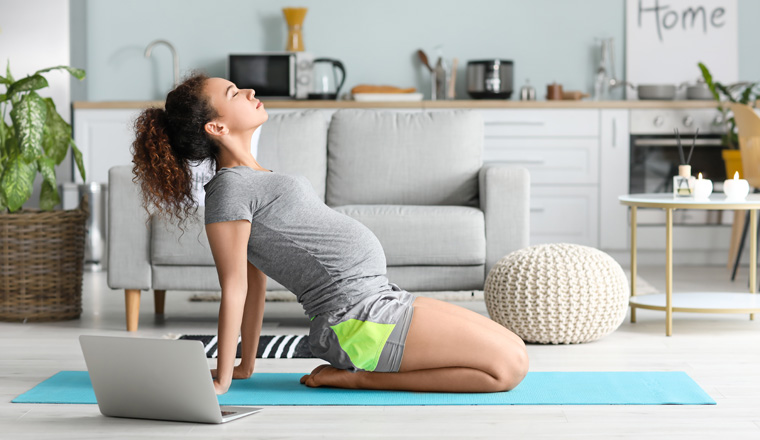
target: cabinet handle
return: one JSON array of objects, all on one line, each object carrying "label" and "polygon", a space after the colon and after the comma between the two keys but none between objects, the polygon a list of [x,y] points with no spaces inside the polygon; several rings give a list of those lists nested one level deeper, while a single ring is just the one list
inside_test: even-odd
[{"label": "cabinet handle", "polygon": [[545,209],[542,207],[531,207],[530,210],[530,212],[535,212],[539,213],[544,212]]},{"label": "cabinet handle", "polygon": [[543,126],[545,122],[537,121],[491,121],[483,123],[486,125],[518,125],[539,126]]},{"label": "cabinet handle", "polygon": [[504,160],[503,162],[507,163],[516,164],[545,164],[546,160]]},{"label": "cabinet handle", "polygon": [[612,120],[612,147],[615,148],[616,146],[616,120],[614,117]]}]

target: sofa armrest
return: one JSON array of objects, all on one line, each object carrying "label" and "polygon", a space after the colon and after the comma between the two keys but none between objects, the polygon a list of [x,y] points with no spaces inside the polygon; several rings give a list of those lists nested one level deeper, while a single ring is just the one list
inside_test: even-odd
[{"label": "sofa armrest", "polygon": [[484,164],[479,172],[479,192],[480,208],[484,211],[486,240],[486,262],[485,273],[486,277],[495,263],[510,252],[529,246],[530,206],[530,176],[526,168],[499,164]]},{"label": "sofa armrest", "polygon": [[150,257],[150,223],[146,224],[149,215],[142,206],[139,186],[132,181],[132,166],[125,165],[109,168],[108,201],[108,249],[107,282],[108,286],[113,289],[134,289],[147,290],[152,288]]}]

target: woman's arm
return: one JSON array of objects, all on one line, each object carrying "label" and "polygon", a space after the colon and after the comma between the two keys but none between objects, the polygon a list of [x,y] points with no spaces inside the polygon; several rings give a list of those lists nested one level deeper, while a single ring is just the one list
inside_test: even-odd
[{"label": "woman's arm", "polygon": [[222,297],[219,313],[218,336],[217,376],[214,382],[215,388],[218,394],[225,393],[231,384],[237,346],[237,341],[242,322],[248,287],[247,278],[247,247],[250,236],[251,223],[245,219],[236,221],[220,222],[205,225],[209,242],[214,259],[222,291]]},{"label": "woman's arm", "polygon": [[249,377],[253,373],[260,337],[265,305],[267,276],[253,265],[248,263],[248,289],[245,302],[241,333],[242,340],[241,343],[241,360],[240,369],[243,377]]}]

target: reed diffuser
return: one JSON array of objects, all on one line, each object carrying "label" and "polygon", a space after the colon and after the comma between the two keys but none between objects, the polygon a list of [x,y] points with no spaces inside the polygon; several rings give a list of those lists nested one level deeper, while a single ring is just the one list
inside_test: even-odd
[{"label": "reed diffuser", "polygon": [[695,183],[695,178],[691,174],[690,160],[695,146],[698,133],[698,128],[695,133],[692,145],[689,152],[688,157],[684,155],[684,150],[680,138],[680,134],[677,129],[674,129],[677,139],[679,155],[681,162],[678,167],[678,175],[673,177],[673,191],[675,197],[690,197],[694,195]]}]

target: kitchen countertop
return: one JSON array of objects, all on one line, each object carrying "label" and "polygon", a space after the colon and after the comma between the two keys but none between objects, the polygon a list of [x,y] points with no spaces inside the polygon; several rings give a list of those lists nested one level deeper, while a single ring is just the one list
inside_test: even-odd
[{"label": "kitchen countertop", "polygon": [[[601,101],[579,100],[537,101],[496,100],[457,100],[394,102],[376,102],[301,100],[271,100],[261,99],[266,108],[276,109],[301,108],[305,109],[312,108],[400,108],[423,109],[450,108],[505,109],[597,109],[630,109],[661,108],[678,109],[701,108],[713,108],[717,106],[716,101],[698,100],[670,101],[642,100],[621,100]],[[152,107],[160,107],[164,106],[164,101],[104,101],[100,102],[78,101],[72,104],[74,109],[138,109]]]}]

